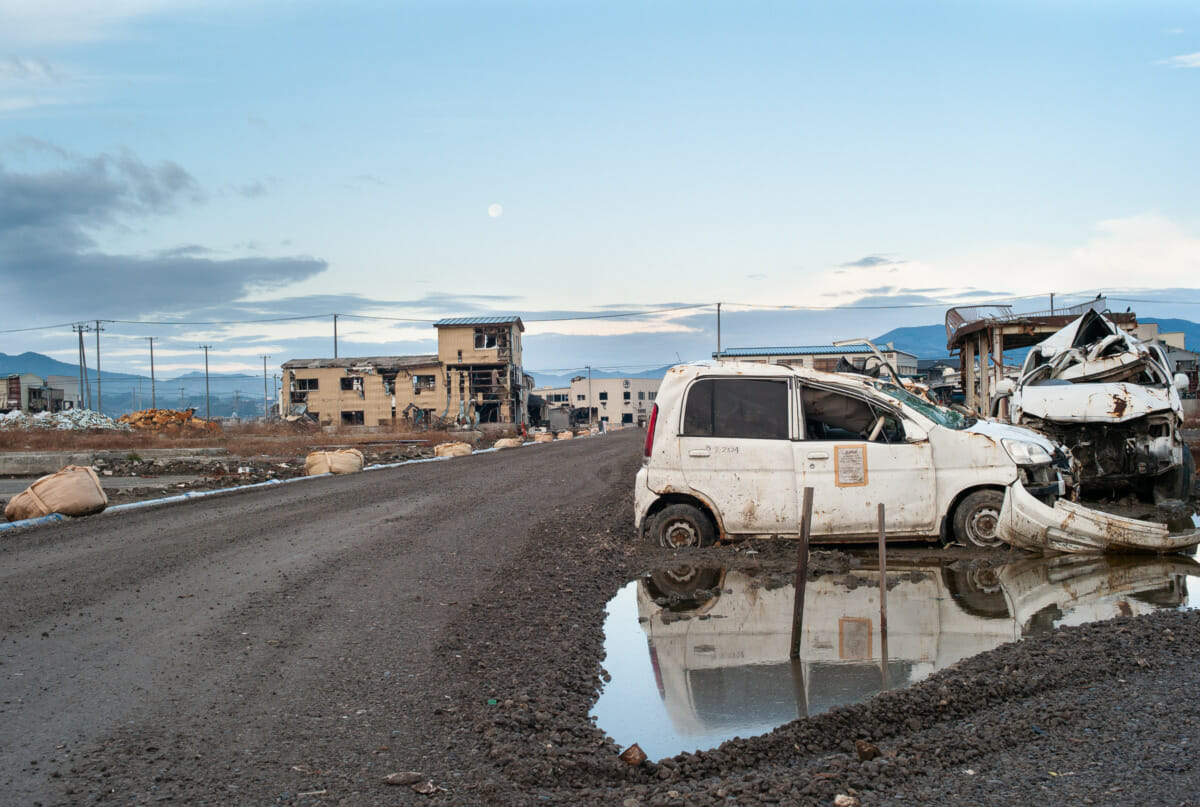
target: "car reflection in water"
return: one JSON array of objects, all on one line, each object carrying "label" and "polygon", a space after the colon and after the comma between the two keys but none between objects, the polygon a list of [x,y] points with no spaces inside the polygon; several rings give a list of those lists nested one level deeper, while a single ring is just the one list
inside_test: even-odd
[{"label": "car reflection in water", "polygon": [[[792,720],[865,699],[885,688],[881,659],[878,570],[863,569],[811,579],[806,586],[800,660],[789,660],[795,591],[790,583],[771,588],[758,578],[720,568],[678,567],[646,576],[635,584],[638,620],[647,640],[653,682],[673,727],[638,725],[638,710],[605,708],[603,694],[596,710],[599,726],[623,745],[639,741],[653,758],[715,745],[727,738],[762,733]],[[899,689],[959,660],[1054,628],[1186,605],[1188,576],[1200,574],[1200,564],[1186,557],[1113,557],[1076,555],[1024,559],[996,567],[910,566],[889,565],[887,686]],[[604,691],[629,685],[615,680]]]}]

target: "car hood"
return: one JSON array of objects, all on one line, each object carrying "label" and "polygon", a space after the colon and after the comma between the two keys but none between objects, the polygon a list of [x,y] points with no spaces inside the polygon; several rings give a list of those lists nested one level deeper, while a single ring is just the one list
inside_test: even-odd
[{"label": "car hood", "polygon": [[979,420],[963,431],[984,435],[994,440],[1009,439],[1037,444],[1053,456],[1057,447],[1055,443],[1046,437],[1027,428],[986,420]]},{"label": "car hood", "polygon": [[1183,412],[1177,394],[1172,387],[1159,388],[1130,383],[1118,382],[1114,383],[1090,383],[1023,386],[1014,395],[1013,404],[1024,415],[1055,422],[1082,423],[1122,423],[1157,412]]}]

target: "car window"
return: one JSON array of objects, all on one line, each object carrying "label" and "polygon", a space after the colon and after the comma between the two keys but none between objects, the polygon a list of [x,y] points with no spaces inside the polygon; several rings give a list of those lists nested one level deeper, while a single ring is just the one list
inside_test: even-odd
[{"label": "car window", "polygon": [[894,414],[880,407],[874,407],[864,400],[832,391],[804,386],[801,390],[801,401],[806,440],[870,440],[878,442],[896,443],[905,441],[902,421]]},{"label": "car window", "polygon": [[729,437],[764,439],[788,439],[788,383],[783,381],[736,378],[700,379],[690,387],[685,405],[683,435],[692,436]]}]

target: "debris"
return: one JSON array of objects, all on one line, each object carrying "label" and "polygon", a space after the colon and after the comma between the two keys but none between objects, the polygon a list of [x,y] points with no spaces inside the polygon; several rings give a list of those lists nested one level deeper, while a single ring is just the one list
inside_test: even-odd
[{"label": "debris", "polygon": [[446,789],[434,784],[432,781],[427,781],[422,783],[412,785],[412,790],[417,793],[423,795],[431,795],[438,792],[448,792]]},{"label": "debris", "polygon": [[845,794],[839,794],[835,796],[833,803],[835,807],[859,807],[860,803],[858,798]]},{"label": "debris", "polygon": [[70,431],[104,430],[111,431],[132,431],[128,424],[116,421],[102,414],[87,409],[73,409],[54,413],[39,413],[28,415],[16,410],[6,413],[0,414],[0,430],[32,430],[36,429]]},{"label": "debris", "polygon": [[91,468],[70,465],[53,474],[42,477],[9,501],[4,511],[5,517],[10,521],[29,519],[56,513],[74,517],[88,515],[103,511],[108,506],[108,499],[101,486],[98,475]]},{"label": "debris", "polygon": [[214,422],[194,417],[194,410],[146,409],[119,417],[118,422],[128,425],[136,429],[166,433],[189,433],[222,432],[220,425]]},{"label": "debris", "polygon": [[397,772],[390,774],[382,780],[384,783],[390,785],[412,785],[420,782],[424,779],[424,775],[418,772],[410,771],[405,772]]},{"label": "debris", "polygon": [[635,767],[640,765],[646,761],[647,756],[636,742],[622,752],[618,757],[624,762]]},{"label": "debris", "polygon": [[306,473],[310,476],[327,473],[340,474],[357,472],[362,470],[364,463],[364,456],[360,450],[351,448],[332,451],[316,451],[309,454],[305,460]]}]

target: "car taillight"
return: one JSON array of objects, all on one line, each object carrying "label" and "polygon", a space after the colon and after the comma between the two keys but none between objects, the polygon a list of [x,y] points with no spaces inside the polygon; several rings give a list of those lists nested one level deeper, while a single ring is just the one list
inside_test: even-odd
[{"label": "car taillight", "polygon": [[647,433],[644,450],[644,457],[649,458],[651,455],[658,411],[658,405],[654,404],[647,429]]}]

